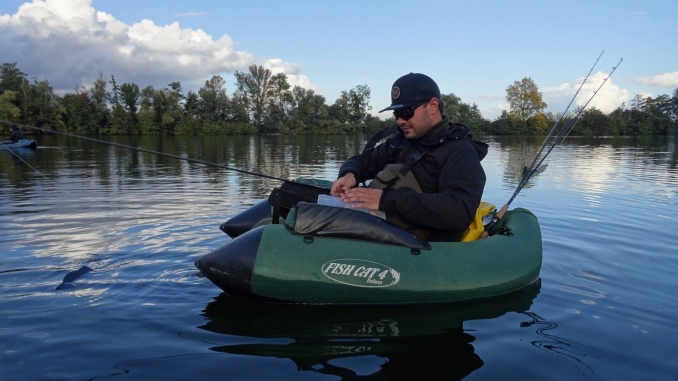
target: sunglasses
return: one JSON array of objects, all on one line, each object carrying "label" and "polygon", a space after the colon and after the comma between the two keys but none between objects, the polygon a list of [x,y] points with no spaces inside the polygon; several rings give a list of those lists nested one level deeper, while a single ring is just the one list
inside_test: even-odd
[{"label": "sunglasses", "polygon": [[411,106],[407,108],[403,109],[393,110],[393,114],[396,120],[401,119],[405,120],[406,121],[412,118],[414,114],[416,109],[423,105],[428,103],[430,101],[428,100],[424,101],[421,101],[423,102]]}]

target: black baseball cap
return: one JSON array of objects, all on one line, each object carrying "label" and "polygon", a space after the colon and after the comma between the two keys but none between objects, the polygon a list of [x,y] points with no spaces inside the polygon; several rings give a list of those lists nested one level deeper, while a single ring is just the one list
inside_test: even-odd
[{"label": "black baseball cap", "polygon": [[421,102],[434,98],[441,99],[441,94],[438,86],[431,78],[423,74],[417,73],[410,73],[401,77],[394,82],[391,91],[391,106],[390,106],[378,112],[390,110],[395,110],[408,107]]}]

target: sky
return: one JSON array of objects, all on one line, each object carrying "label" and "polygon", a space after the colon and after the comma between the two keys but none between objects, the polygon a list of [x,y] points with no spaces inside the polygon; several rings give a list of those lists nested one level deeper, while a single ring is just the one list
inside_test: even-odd
[{"label": "sky", "polygon": [[520,1],[350,0],[339,1],[175,0],[0,0],[0,63],[13,62],[30,78],[47,79],[58,92],[73,92],[76,86],[89,86],[102,72],[106,78],[113,74],[118,83],[134,82],[141,86],[161,87],[180,80],[185,91],[199,89],[213,74],[224,76],[229,95],[235,90],[234,71],[246,71],[251,64],[263,65],[275,73],[286,72],[291,84],[315,90],[331,105],[342,93],[362,84],[370,86],[372,114],[389,105],[392,82],[411,71],[427,74],[437,82],[443,94],[455,93],[464,103],[477,104],[485,118],[494,119],[508,106],[505,97],[508,85],[530,76],[543,94],[549,112],[563,112],[600,54],[605,51],[574,103],[582,106],[622,57],[624,61],[590,104],[608,113],[637,94],[654,97],[672,93],[678,86],[678,21],[678,0],[655,1]]}]

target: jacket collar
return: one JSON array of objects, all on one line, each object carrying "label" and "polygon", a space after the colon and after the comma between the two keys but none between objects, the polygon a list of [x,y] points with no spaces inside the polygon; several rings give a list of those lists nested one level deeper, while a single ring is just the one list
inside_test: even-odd
[{"label": "jacket collar", "polygon": [[[453,140],[468,139],[477,153],[479,159],[482,160],[486,155],[488,151],[488,145],[483,142],[473,140],[474,135],[472,131],[465,125],[457,123],[450,123],[448,116],[443,116],[443,119],[432,127],[427,133],[416,139],[410,141],[406,139],[410,143],[427,147],[433,147],[444,143],[449,140]],[[400,132],[404,137],[404,132]]]},{"label": "jacket collar", "polygon": [[446,129],[449,124],[449,119],[447,116],[443,116],[442,120],[434,125],[430,130],[423,135],[413,140],[414,142],[426,145],[430,145],[439,144],[445,141],[440,141],[446,134]]}]

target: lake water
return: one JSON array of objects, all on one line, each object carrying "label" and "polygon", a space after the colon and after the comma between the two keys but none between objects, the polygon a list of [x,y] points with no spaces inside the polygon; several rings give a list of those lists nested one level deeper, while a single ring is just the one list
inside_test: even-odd
[{"label": "lake water", "polygon": [[[678,378],[678,222],[678,154],[675,137],[570,139],[551,153],[548,169],[533,179],[511,206],[528,208],[540,218],[544,252],[541,283],[517,294],[480,303],[400,308],[269,307],[232,300],[206,279],[196,276],[195,259],[230,239],[217,228],[223,221],[267,197],[276,181],[70,137],[39,137],[37,152],[0,153],[0,380],[190,380],[209,379],[248,380],[525,380],[674,380]],[[272,137],[118,137],[116,142],[255,171],[283,178],[313,177],[333,180],[343,160],[361,151],[364,137]],[[488,179],[484,199],[503,206],[516,187],[520,170],[541,142],[541,138],[486,138],[491,150],[483,163]],[[94,269],[63,286],[64,276],[84,266]]]}]

